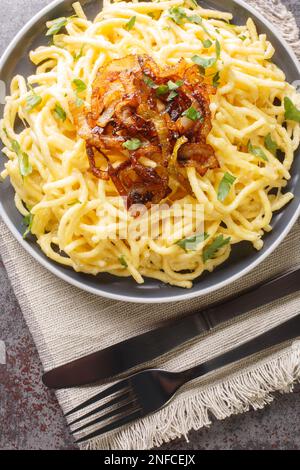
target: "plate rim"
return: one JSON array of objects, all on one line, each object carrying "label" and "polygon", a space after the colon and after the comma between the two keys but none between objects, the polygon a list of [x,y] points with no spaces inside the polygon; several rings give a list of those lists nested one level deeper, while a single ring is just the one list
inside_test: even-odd
[{"label": "plate rim", "polygon": [[[262,263],[267,257],[271,255],[286,237],[293,227],[297,220],[300,214],[300,202],[289,222],[285,227],[277,238],[263,254],[247,266],[237,273],[214,285],[198,291],[192,292],[186,291],[182,295],[158,297],[144,297],[146,292],[141,292],[140,297],[121,295],[108,292],[88,285],[75,279],[60,271],[59,266],[53,265],[46,259],[32,248],[30,244],[25,241],[15,226],[10,220],[0,199],[0,215],[5,224],[19,244],[42,266],[58,278],[82,290],[95,295],[113,300],[121,301],[130,303],[147,304],[168,303],[186,300],[204,296],[221,289],[242,278]],[[54,0],[49,4],[36,13],[20,30],[6,48],[0,59],[0,70],[2,69],[7,60],[14,50],[20,40],[43,16],[58,6],[63,4],[65,0]],[[236,4],[248,11],[250,15],[259,19],[268,28],[272,30],[278,39],[287,51],[298,71],[300,77],[300,64],[295,53],[292,48],[277,30],[274,30],[274,25],[265,18],[262,13],[246,3],[244,0],[231,0]]]}]

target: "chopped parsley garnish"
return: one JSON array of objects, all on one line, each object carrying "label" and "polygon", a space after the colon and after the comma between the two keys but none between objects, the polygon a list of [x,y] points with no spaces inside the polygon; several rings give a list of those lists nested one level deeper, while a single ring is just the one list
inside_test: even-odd
[{"label": "chopped parsley garnish", "polygon": [[216,51],[216,59],[217,61],[220,57],[221,53],[221,46],[219,41],[217,39],[215,43]]},{"label": "chopped parsley garnish", "polygon": [[54,113],[56,117],[64,122],[66,120],[67,116],[67,115],[63,108],[57,103],[54,110]]},{"label": "chopped parsley garnish", "polygon": [[225,200],[229,193],[232,186],[236,179],[234,176],[227,172],[226,172],[223,177],[220,183],[218,190],[218,200],[222,202]]},{"label": "chopped parsley garnish", "polygon": [[145,84],[151,88],[155,89],[156,87],[157,89],[157,86],[153,80],[149,77],[146,75],[144,75],[143,80]]},{"label": "chopped parsley garnish", "polygon": [[24,217],[23,221],[23,225],[26,226],[26,229],[23,235],[23,239],[26,239],[27,237],[31,232],[33,221],[34,216],[30,213],[28,215]]},{"label": "chopped parsley garnish", "polygon": [[212,82],[214,87],[217,88],[219,86],[220,82],[220,73],[219,71],[213,76],[213,80]]},{"label": "chopped parsley garnish", "polygon": [[201,120],[202,116],[201,112],[197,110],[192,106],[182,113],[182,116],[185,116],[193,121]]},{"label": "chopped parsley garnish", "polygon": [[31,90],[32,93],[26,98],[26,105],[25,110],[28,112],[30,112],[42,102],[42,97],[37,94],[34,89],[30,86]]},{"label": "chopped parsley garnish", "polygon": [[124,255],[122,255],[119,257],[119,261],[121,265],[125,268],[128,268],[128,264]]},{"label": "chopped parsley garnish", "polygon": [[220,235],[204,250],[203,255],[203,261],[205,262],[212,258],[214,258],[215,255],[221,248],[229,243],[231,239],[231,237],[226,238],[225,239],[223,235]]},{"label": "chopped parsley garnish", "polygon": [[176,90],[181,86],[182,86],[184,82],[181,80],[177,80],[179,81],[174,82],[171,80],[169,80],[167,85],[170,91],[170,93],[167,99],[168,102],[172,101],[178,94]]},{"label": "chopped parsley garnish", "polygon": [[160,85],[156,85],[154,81],[149,77],[145,75],[143,79],[146,85],[153,89],[156,89],[156,93],[157,97],[159,97],[165,95],[169,92],[169,95],[166,101],[170,101],[175,98],[178,94],[175,90],[176,90],[185,83],[181,80],[174,82],[170,79],[167,84]]},{"label": "chopped parsley garnish", "polygon": [[285,97],[284,100],[285,115],[285,119],[295,121],[299,123],[300,123],[300,109],[299,111],[289,97]]},{"label": "chopped parsley garnish", "polygon": [[168,10],[168,14],[171,20],[172,19],[177,25],[183,24],[184,20],[188,19],[187,18],[187,16],[185,12],[182,8],[178,6],[174,6]]},{"label": "chopped parsley garnish", "polygon": [[76,92],[79,93],[80,93],[86,90],[87,87],[85,83],[80,79],[74,79],[73,81],[73,85],[74,84],[76,88]]},{"label": "chopped parsley garnish", "polygon": [[205,232],[204,233],[198,234],[181,240],[176,243],[179,246],[183,249],[187,251],[196,251],[197,247],[198,244],[204,242],[209,236],[210,235]]},{"label": "chopped parsley garnish", "polygon": [[83,55],[83,47],[84,47],[83,45],[78,53],[74,53],[73,57],[74,57],[75,62],[77,62]]},{"label": "chopped parsley garnish", "polygon": [[161,85],[157,87],[156,91],[156,95],[159,96],[166,94],[169,92],[169,88],[168,85]]},{"label": "chopped parsley garnish", "polygon": [[134,27],[136,20],[136,16],[132,16],[134,17],[131,17],[129,21],[125,24],[124,28],[128,31],[129,31]]},{"label": "chopped parsley garnish", "polygon": [[171,91],[167,99],[168,102],[172,101],[177,95],[178,97],[178,93],[177,92],[173,90],[174,91]]},{"label": "chopped parsley garnish", "polygon": [[208,39],[203,41],[202,41],[204,49],[205,47],[206,49],[211,47],[213,43],[210,39]]},{"label": "chopped parsley garnish", "polygon": [[79,107],[83,105],[84,103],[84,102],[79,96],[79,94],[86,90],[87,87],[85,83],[80,79],[74,79],[72,83],[75,85],[76,89],[76,95],[77,93],[76,102],[76,106]]},{"label": "chopped parsley garnish", "polygon": [[221,48],[220,44],[218,40],[217,39],[215,43],[216,49],[216,57],[202,57],[198,55],[194,55],[191,60],[200,67],[205,69],[211,67],[216,64],[217,60],[220,58]]},{"label": "chopped parsley garnish", "polygon": [[277,154],[277,152],[278,148],[276,142],[272,140],[271,133],[269,133],[265,138],[264,144],[265,142],[265,146],[275,157]]},{"label": "chopped parsley garnish", "polygon": [[182,86],[184,82],[181,80],[177,80],[179,81],[174,82],[171,80],[169,80],[167,86],[168,84],[168,87],[170,91],[175,90],[181,86]]},{"label": "chopped parsley garnish", "polygon": [[187,16],[187,20],[190,22],[200,25],[202,25],[202,18],[197,15],[190,15],[192,16]]},{"label": "chopped parsley garnish", "polygon": [[127,149],[127,150],[134,151],[138,149],[142,146],[142,142],[138,139],[137,138],[133,138],[123,143],[123,147]]},{"label": "chopped parsley garnish", "polygon": [[18,158],[19,168],[20,173],[22,177],[29,176],[32,172],[32,167],[29,161],[29,157],[27,153],[23,152],[19,144],[16,140],[12,140],[12,148],[13,152],[15,152]]},{"label": "chopped parsley garnish", "polygon": [[51,26],[48,30],[46,34],[46,36],[52,36],[57,34],[63,27],[67,25],[68,21],[69,20],[65,17],[60,17],[62,18],[56,18],[58,19],[54,20]]},{"label": "chopped parsley garnish", "polygon": [[268,161],[268,158],[264,151],[259,147],[255,146],[254,147],[249,139],[248,145],[248,149],[249,153],[250,153],[255,156],[264,160],[264,161]]},{"label": "chopped parsley garnish", "polygon": [[175,6],[168,10],[168,14],[169,18],[179,25],[182,25],[185,21],[201,25],[202,29],[210,36],[210,35],[206,28],[204,27],[203,22],[201,17],[197,15],[193,15],[189,16],[185,13],[184,9],[178,6]]}]

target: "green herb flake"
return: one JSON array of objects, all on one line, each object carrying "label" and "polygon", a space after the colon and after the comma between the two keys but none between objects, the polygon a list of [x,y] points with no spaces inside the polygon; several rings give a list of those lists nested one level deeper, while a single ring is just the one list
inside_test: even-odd
[{"label": "green herb flake", "polygon": [[179,25],[183,24],[184,20],[188,17],[187,16],[185,12],[181,7],[176,6],[174,7],[173,7],[168,10],[168,14],[169,18]]},{"label": "green herb flake", "polygon": [[134,27],[136,20],[136,16],[132,16],[134,17],[131,17],[129,21],[125,24],[124,28],[128,31],[129,31]]},{"label": "green herb flake", "polygon": [[76,93],[77,95],[75,103],[77,107],[79,107],[83,106],[84,102],[79,96],[80,93],[84,92],[87,88],[86,84],[80,79],[77,78],[72,81],[73,84],[76,88]]},{"label": "green herb flake", "polygon": [[225,239],[223,235],[220,235],[204,250],[203,255],[203,261],[206,262],[210,259],[214,258],[215,254],[224,246],[230,243],[231,237],[226,238]]},{"label": "green herb flake", "polygon": [[31,233],[33,222],[34,217],[30,212],[28,215],[24,217],[23,221],[23,225],[27,228],[26,229],[23,235],[23,239],[26,239],[29,234]]},{"label": "green herb flake", "polygon": [[210,39],[209,39],[202,41],[203,45],[203,47],[207,49],[211,47],[213,43]]},{"label": "green herb flake", "polygon": [[18,155],[21,151],[21,149],[19,143],[15,140],[13,140],[12,143],[12,148],[13,152],[14,152]]},{"label": "green herb flake", "polygon": [[248,38],[244,35],[243,35],[239,37],[242,41],[244,41]]},{"label": "green herb flake", "polygon": [[54,111],[54,113],[56,117],[64,122],[66,120],[67,116],[67,115],[63,108],[58,104],[56,104]]},{"label": "green herb flake", "polygon": [[156,90],[156,94],[157,96],[161,96],[167,94],[169,92],[169,88],[168,85],[162,85],[158,86]]},{"label": "green herb flake", "polygon": [[62,18],[57,18],[57,19],[53,21],[53,23],[46,33],[46,36],[52,36],[57,34],[63,27],[67,25],[68,21],[68,19],[64,17],[60,17]]},{"label": "green herb flake", "polygon": [[300,109],[299,111],[289,97],[285,97],[284,100],[285,115],[285,119],[298,122],[299,124],[300,122]]},{"label": "green herb flake", "polygon": [[25,111],[30,112],[36,107],[41,104],[42,100],[42,97],[36,94],[36,93],[33,88],[31,88],[32,92],[26,99],[26,104]]},{"label": "green herb flake", "polygon": [[205,69],[211,67],[216,64],[217,61],[220,57],[221,52],[221,48],[220,44],[218,40],[216,40],[216,57],[202,57],[198,55],[194,55],[191,60],[200,67]]},{"label": "green herb flake", "polygon": [[204,233],[198,234],[181,240],[176,243],[179,246],[186,251],[196,251],[198,244],[204,242],[209,236],[210,235],[205,232]]},{"label": "green herb flake", "polygon": [[173,100],[177,95],[178,97],[178,93],[174,90],[173,91],[172,90],[168,96],[167,101],[168,102],[169,102]]},{"label": "green herb flake", "polygon": [[138,149],[142,146],[142,142],[138,139],[137,138],[133,138],[123,143],[123,147],[127,149],[127,150],[134,151]]},{"label": "green herb flake", "polygon": [[201,17],[197,15],[190,15],[189,17],[181,7],[175,6],[176,7],[172,7],[168,12],[168,15],[170,19],[174,21],[176,24],[181,25],[186,21],[196,24],[201,26],[204,31],[209,36],[211,35],[203,24],[203,21]]},{"label": "green herb flake", "polygon": [[254,147],[249,139],[248,145],[248,149],[249,153],[250,153],[255,156],[264,160],[264,161],[268,161],[268,158],[264,151],[259,147],[255,146]]},{"label": "green herb flake", "polygon": [[124,255],[120,255],[122,256],[119,256],[119,261],[121,265],[125,268],[128,268],[128,264]]},{"label": "green herb flake", "polygon": [[221,52],[221,46],[219,41],[217,39],[215,43],[216,51],[216,61],[220,58]]},{"label": "green herb flake", "polygon": [[153,80],[149,77],[146,75],[144,75],[143,80],[145,84],[151,88],[155,89],[156,87],[157,89],[157,86]]},{"label": "green herb flake", "polygon": [[75,62],[77,62],[83,55],[83,50],[84,46],[83,45],[78,53],[74,53],[73,57],[74,57]]},{"label": "green herb flake", "polygon": [[175,90],[176,90],[185,83],[181,80],[174,82],[170,79],[167,84],[168,85],[162,85],[158,86],[154,85],[154,86],[150,83],[150,87],[152,85],[152,88],[156,88],[156,94],[158,97],[166,94],[169,93],[169,95],[166,101],[170,101],[175,98],[178,94]]},{"label": "green herb flake", "polygon": [[229,193],[232,186],[236,179],[234,176],[227,172],[226,172],[223,177],[220,183],[218,190],[218,200],[222,202],[225,200]]},{"label": "green herb flake", "polygon": [[80,93],[86,90],[87,88],[86,84],[80,79],[74,79],[73,81],[73,85],[74,84],[76,88],[76,92],[79,93]]},{"label": "green herb flake", "polygon": [[213,76],[213,80],[212,82],[214,87],[217,88],[220,84],[220,73],[219,71]]},{"label": "green herb flake", "polygon": [[202,18],[196,15],[191,15],[193,16],[188,17],[188,20],[193,23],[200,25],[204,32],[210,37],[211,37],[211,35],[205,26],[204,26]]},{"label": "green herb flake", "polygon": [[265,142],[265,146],[275,157],[277,154],[277,152],[278,148],[276,142],[272,140],[271,133],[269,133],[265,138],[264,144]]},{"label": "green herb flake", "polygon": [[12,149],[15,154],[16,152],[17,158],[18,156],[19,169],[21,176],[24,177],[30,175],[32,172],[32,167],[29,161],[29,157],[27,153],[23,152],[19,144],[16,140],[12,140]]},{"label": "green herb flake", "polygon": [[183,85],[184,82],[181,80],[177,80],[179,81],[174,82],[171,80],[169,80],[167,86],[168,84],[168,87],[170,91],[178,89],[179,87]]},{"label": "green herb flake", "polygon": [[193,23],[196,24],[203,26],[202,23],[202,18],[197,15],[190,15],[192,16],[188,16],[187,19],[188,21]]},{"label": "green herb flake", "polygon": [[185,116],[193,121],[197,121],[198,120],[203,119],[202,114],[192,106],[182,113],[182,116]]}]

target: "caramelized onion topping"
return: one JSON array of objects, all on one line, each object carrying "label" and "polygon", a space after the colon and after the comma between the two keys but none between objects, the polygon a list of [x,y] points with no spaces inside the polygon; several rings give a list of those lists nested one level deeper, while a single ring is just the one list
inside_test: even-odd
[{"label": "caramelized onion topping", "polygon": [[[79,134],[86,142],[87,153],[92,173],[98,178],[106,180],[111,179],[120,195],[126,196],[128,208],[134,204],[145,204],[158,203],[170,195],[170,177],[176,177],[181,189],[180,194],[187,193],[189,189],[185,167],[195,167],[201,177],[209,170],[219,167],[213,148],[206,143],[207,137],[212,128],[209,95],[215,93],[215,89],[206,83],[197,65],[189,65],[182,59],[175,67],[161,68],[149,56],[143,55],[137,56],[131,55],[122,59],[114,60],[100,69],[94,82],[90,110],[73,106],[73,115]],[[169,162],[177,139],[186,137],[184,144],[179,148],[176,161]],[[97,155],[104,157],[108,166],[102,170],[97,166]],[[123,145],[132,139],[138,139],[142,144],[130,151],[130,145]],[[190,119],[187,112],[191,108],[197,119]],[[150,166],[145,166],[145,159],[152,161]],[[115,165],[116,156],[123,163]]]}]

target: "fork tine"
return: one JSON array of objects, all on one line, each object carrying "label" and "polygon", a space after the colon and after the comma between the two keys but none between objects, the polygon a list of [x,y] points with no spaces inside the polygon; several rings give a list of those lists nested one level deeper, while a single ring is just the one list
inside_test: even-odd
[{"label": "fork tine", "polygon": [[120,419],[103,427],[98,430],[91,433],[75,441],[77,444],[82,443],[88,440],[101,435],[108,432],[121,427],[142,417],[143,417],[144,413],[143,414],[142,410],[137,410],[128,416]]},{"label": "fork tine", "polygon": [[134,405],[138,404],[135,400],[122,406],[103,415],[79,427],[72,431],[73,434],[77,433],[87,428],[106,420],[111,418],[122,413],[133,411],[137,408]]},{"label": "fork tine", "polygon": [[120,396],[120,395],[114,399],[96,408],[68,424],[68,426],[72,426],[77,423],[103,410],[129,398],[131,393],[127,392]]},{"label": "fork tine", "polygon": [[127,379],[126,379],[122,381],[121,381],[114,385],[101,392],[89,399],[84,402],[78,406],[66,413],[64,416],[67,417],[76,412],[81,410],[86,407],[95,403],[100,400],[105,398],[123,389],[128,383]]}]

